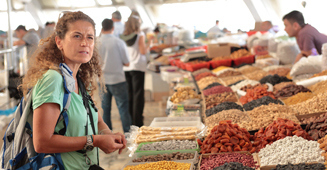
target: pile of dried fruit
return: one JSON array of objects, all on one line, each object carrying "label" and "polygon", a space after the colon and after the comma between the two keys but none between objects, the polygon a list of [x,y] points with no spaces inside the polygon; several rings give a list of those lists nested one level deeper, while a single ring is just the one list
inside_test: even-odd
[{"label": "pile of dried fruit", "polygon": [[247,166],[245,166],[241,163],[235,162],[228,162],[230,163],[225,163],[224,165],[217,167],[216,167],[212,170],[240,170],[238,169],[247,170],[256,170],[253,168],[251,168]]},{"label": "pile of dried fruit", "polygon": [[208,72],[210,72],[210,70],[206,68],[202,68],[202,69],[197,70],[193,72],[192,73],[193,76],[195,76],[201,73]]},{"label": "pile of dried fruit", "polygon": [[284,87],[280,90],[275,93],[274,93],[276,98],[283,97],[289,97],[294,95],[300,92],[311,92],[310,90],[301,85],[297,85],[291,84],[292,85],[288,85]]},{"label": "pile of dried fruit", "polygon": [[195,75],[195,80],[198,81],[203,78],[211,76],[214,77],[218,77],[216,75],[210,72],[203,72],[205,73],[201,73],[196,76]]},{"label": "pile of dried fruit", "polygon": [[235,151],[249,151],[253,154],[256,150],[256,148],[252,146],[252,144],[250,140],[252,136],[249,133],[245,128],[241,128],[236,124],[232,124],[231,121],[220,121],[219,124],[212,129],[210,134],[206,137],[202,144],[200,142],[201,148],[201,152],[202,154],[207,153],[230,152]]},{"label": "pile of dried fruit", "polygon": [[241,170],[249,170],[247,169],[243,169],[244,166],[256,168],[256,163],[254,160],[253,156],[249,154],[239,153],[225,153],[227,154],[222,154],[210,155],[209,157],[205,157],[203,158],[201,163],[200,170],[212,170],[213,168],[216,170],[220,169],[225,170],[229,170],[228,168],[222,169],[223,167],[227,167],[233,165],[241,166],[242,168]]},{"label": "pile of dried fruit", "polygon": [[312,113],[325,112],[327,111],[327,104],[326,106],[327,100],[327,93],[321,93],[313,97],[312,98],[300,103],[293,105],[289,106],[291,107],[295,110],[297,110],[300,115],[308,114]]},{"label": "pile of dried fruit", "polygon": [[268,144],[271,144],[276,141],[284,138],[287,136],[291,136],[295,135],[303,138],[309,140],[313,140],[311,136],[305,131],[302,129],[300,125],[290,120],[279,118],[271,124],[264,130],[264,128],[261,128],[254,136],[254,141],[253,145],[257,147],[257,151],[261,151],[259,150],[263,148]]},{"label": "pile of dried fruit", "polygon": [[253,89],[249,89],[246,91],[246,95],[241,97],[240,100],[240,101],[243,105],[254,100],[260,99],[261,98],[265,96],[268,96],[274,99],[275,99],[275,97],[273,93],[272,92],[268,92],[266,88],[261,86],[258,86]]},{"label": "pile of dried fruit", "polygon": [[280,68],[279,68],[268,71],[269,74],[272,75],[277,74],[277,75],[286,77],[290,71],[291,69],[290,68],[282,67]]},{"label": "pile of dried fruit", "polygon": [[283,82],[279,83],[275,85],[274,86],[274,93],[275,93],[285,87],[285,86],[294,84],[295,86],[295,83],[293,82]]},{"label": "pile of dried fruit", "polygon": [[205,96],[206,109],[208,109],[212,108],[217,105],[224,102],[237,102],[237,96],[233,93],[229,92],[225,92],[225,93],[216,94]]},{"label": "pile of dried fruit", "polygon": [[187,153],[173,152],[175,153],[165,154],[161,154],[153,155],[143,156],[139,158],[133,159],[132,162],[149,162],[166,161],[183,160],[193,159],[194,157],[194,153]]},{"label": "pile of dried fruit", "polygon": [[220,79],[219,79],[216,77],[209,76],[211,77],[207,77],[200,79],[202,80],[197,81],[198,87],[201,89],[203,89],[209,85],[216,82],[221,84]]},{"label": "pile of dried fruit", "polygon": [[313,75],[311,78],[318,77],[319,76],[323,76],[327,75],[327,70],[325,70],[321,72]]},{"label": "pile of dried fruit", "polygon": [[203,90],[203,92],[204,96],[208,96],[209,95],[222,93],[229,92],[233,92],[231,88],[230,87],[220,86],[215,86],[209,89]]},{"label": "pile of dried fruit", "polygon": [[326,152],[322,153],[322,155],[325,159],[325,163],[324,163],[327,169],[327,151],[326,153],[327,149],[327,134],[325,137],[318,140],[319,145],[320,143],[319,148]]},{"label": "pile of dried fruit", "polygon": [[203,90],[209,89],[216,86],[220,86],[221,84],[217,82],[215,82],[211,84],[204,88]]},{"label": "pile of dried fruit", "polygon": [[244,110],[248,111],[253,110],[253,109],[263,105],[276,104],[283,104],[280,100],[274,99],[268,96],[265,96],[261,98],[260,99],[254,100],[243,105],[244,109]]},{"label": "pile of dried fruit", "polygon": [[268,83],[272,84],[273,85],[278,84],[282,82],[289,82],[293,81],[283,76],[280,76],[276,74],[272,75],[269,75],[261,79],[260,82],[261,84]]},{"label": "pile of dried fruit", "polygon": [[286,119],[291,120],[296,123],[300,123],[294,114],[296,114],[296,111],[287,106],[275,104],[270,104],[268,105],[263,105],[252,110],[247,112],[251,120],[249,121],[243,121],[238,125],[241,127],[245,128],[250,131],[253,130],[257,130],[263,127],[266,127],[274,121],[278,119],[278,118],[282,118]]},{"label": "pile of dried fruit", "polygon": [[241,67],[238,69],[236,69],[240,72],[244,74],[246,74],[257,71],[262,70],[260,68],[248,65],[244,65],[246,66]]},{"label": "pile of dried fruit", "polygon": [[320,118],[313,121],[308,124],[307,123],[306,129],[305,129],[312,138],[317,141],[317,140],[322,138],[326,135],[327,131],[327,117],[325,113],[325,116],[321,116]]},{"label": "pile of dried fruit", "polygon": [[315,96],[313,93],[309,92],[301,92],[299,93],[298,93],[295,95],[288,98],[282,101],[287,105],[293,105],[298,103],[303,102]]},{"label": "pile of dried fruit", "polygon": [[270,169],[273,170],[296,170],[294,169],[301,170],[325,170],[326,168],[324,164],[320,163],[306,164],[307,163],[294,164],[290,164],[290,163],[286,165],[277,165],[276,168]]},{"label": "pile of dried fruit", "polygon": [[208,117],[222,111],[226,110],[237,109],[241,111],[243,111],[243,107],[233,102],[224,102],[220,104],[219,104],[216,106],[212,108],[205,111],[206,117]]},{"label": "pile of dried fruit", "polygon": [[315,121],[323,119],[327,119],[327,113],[323,113],[319,115],[306,118],[301,118],[300,120],[301,124],[310,124],[311,122],[315,122]]},{"label": "pile of dried fruit", "polygon": [[242,49],[238,50],[232,53],[230,56],[231,59],[236,59],[246,56],[252,55],[250,52],[245,49]]},{"label": "pile of dried fruit", "polygon": [[253,89],[257,87],[262,87],[266,89],[267,91],[268,89],[269,88],[267,84],[259,84],[253,85],[249,84],[245,86],[244,86],[241,88],[239,89],[246,92],[248,89]]}]

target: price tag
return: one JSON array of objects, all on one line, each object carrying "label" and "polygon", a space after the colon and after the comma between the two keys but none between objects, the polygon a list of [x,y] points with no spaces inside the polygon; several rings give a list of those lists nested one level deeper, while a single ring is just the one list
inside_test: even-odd
[{"label": "price tag", "polygon": [[188,77],[184,77],[184,84],[189,84],[189,80]]},{"label": "price tag", "polygon": [[177,110],[178,112],[183,111],[184,111],[184,105],[177,105]]}]

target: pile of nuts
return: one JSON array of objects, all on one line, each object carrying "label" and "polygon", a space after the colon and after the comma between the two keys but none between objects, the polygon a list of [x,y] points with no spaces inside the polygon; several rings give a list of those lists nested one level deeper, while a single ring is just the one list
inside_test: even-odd
[{"label": "pile of nuts", "polygon": [[325,163],[324,163],[326,166],[327,169],[327,151],[326,153],[327,149],[327,134],[325,137],[318,140],[318,142],[320,145],[319,144],[320,149],[324,150],[326,152],[322,153],[322,155],[325,159]]},{"label": "pile of nuts", "polygon": [[290,106],[291,107],[295,110],[297,110],[300,115],[308,114],[313,113],[323,112],[327,111],[327,104],[326,106],[327,100],[327,93],[321,93],[313,97],[312,98],[300,103]]},{"label": "pile of nuts", "polygon": [[323,113],[317,116],[313,116],[308,118],[304,118],[300,119],[301,124],[310,124],[311,122],[315,122],[315,121],[323,119],[327,119],[327,113]]},{"label": "pile of nuts", "polygon": [[302,92],[298,93],[295,95],[288,98],[282,101],[287,105],[293,105],[298,103],[303,102],[315,96],[314,95],[314,94],[310,92]]},{"label": "pile of nuts", "polygon": [[193,154],[195,153],[187,153],[173,152],[175,153],[165,154],[161,154],[153,155],[143,156],[139,158],[133,159],[132,162],[149,162],[166,161],[183,160],[193,159],[195,155]]},{"label": "pile of nuts", "polygon": [[257,167],[253,157],[251,154],[239,153],[228,153],[224,154],[221,154],[211,155],[208,157],[206,157],[202,158],[201,164],[200,166],[200,170],[212,170],[213,168],[221,166],[225,164],[226,163],[232,163],[230,162],[237,163],[235,162],[240,163],[244,166],[256,168]]},{"label": "pile of nuts", "polygon": [[260,55],[256,56],[256,60],[264,59],[268,58],[272,58],[272,56],[268,54],[264,55]]},{"label": "pile of nuts", "polygon": [[185,100],[190,99],[198,98],[199,99],[202,97],[196,93],[193,89],[192,87],[181,87],[177,89],[177,93],[176,91],[171,98],[171,101],[176,104],[177,104]]},{"label": "pile of nuts", "polygon": [[225,92],[225,93],[216,94],[205,96],[206,109],[210,109],[219,104],[225,102],[237,102],[237,96],[233,93],[229,92]]},{"label": "pile of nuts", "polygon": [[209,85],[216,82],[221,84],[219,79],[215,77],[209,76],[211,77],[207,77],[200,79],[202,80],[197,81],[198,87],[201,89],[203,89]]},{"label": "pile of nuts", "polygon": [[220,86],[221,84],[217,82],[215,82],[211,84],[204,88],[203,90],[209,89],[216,86]]},{"label": "pile of nuts", "polygon": [[325,81],[320,82],[308,87],[311,91],[318,94],[318,93],[322,93],[326,92],[327,88],[327,80]]},{"label": "pile of nuts", "polygon": [[140,151],[155,151],[172,150],[188,150],[195,149],[197,148],[197,144],[195,140],[169,140],[167,141],[155,142],[147,144],[143,144],[140,149]]},{"label": "pile of nuts", "polygon": [[280,90],[275,93],[274,93],[276,98],[283,97],[289,97],[294,95],[300,92],[311,92],[310,90],[301,85],[297,85],[291,84],[292,85],[288,85],[284,87]]},{"label": "pile of nuts", "polygon": [[233,92],[231,88],[230,87],[226,87],[221,85],[222,86],[215,86],[209,89],[203,90],[203,95],[206,96],[214,94],[216,94],[228,92]]},{"label": "pile of nuts", "polygon": [[227,70],[223,72],[216,77],[220,78],[234,76],[242,75],[242,73],[237,71],[231,70]]},{"label": "pile of nuts", "polygon": [[297,164],[305,162],[322,162],[324,161],[324,157],[320,155],[324,152],[319,148],[319,143],[315,141],[309,141],[301,137],[295,136],[288,136],[283,139],[281,139],[271,144],[260,150],[259,155],[260,161],[260,165],[262,166],[282,164],[289,164],[287,163]]},{"label": "pile of nuts", "polygon": [[307,124],[306,129],[305,129],[312,138],[317,141],[317,140],[322,138],[326,135],[327,131],[327,119],[326,121],[327,116],[323,116],[325,117],[319,117],[321,118],[314,120],[316,121],[310,122],[311,123]]},{"label": "pile of nuts", "polygon": [[214,77],[218,77],[216,75],[210,72],[203,72],[205,73],[201,73],[195,76],[195,80],[198,81],[203,78],[211,76]]},{"label": "pile of nuts", "polygon": [[256,148],[252,146],[252,144],[250,140],[252,137],[249,133],[245,128],[241,128],[236,124],[232,124],[230,120],[225,120],[227,121],[222,121],[216,126],[212,129],[210,134],[206,137],[202,144],[200,142],[201,148],[201,154],[210,153],[226,152],[239,151],[249,151],[253,154],[256,150]]},{"label": "pile of nuts", "polygon": [[239,68],[238,71],[239,71],[244,74],[246,74],[257,71],[262,70],[260,68],[248,65],[246,65],[244,66]]},{"label": "pile of nuts", "polygon": [[255,80],[258,81],[262,79],[264,77],[268,75],[268,73],[262,70],[260,70],[250,73],[248,73],[244,75],[245,77],[251,80]]},{"label": "pile of nuts", "polygon": [[237,123],[237,124],[242,122],[243,121],[250,121],[250,119],[248,115],[246,113],[236,109],[230,109],[232,110],[228,110],[222,111],[207,118],[206,117],[205,123],[208,128],[208,129],[212,129],[215,126],[221,121],[227,120],[231,120],[233,123]]},{"label": "pile of nuts", "polygon": [[257,87],[262,87],[266,89],[267,91],[268,89],[269,88],[267,84],[259,84],[253,85],[249,84],[245,86],[244,86],[241,88],[239,89],[246,92],[248,89],[252,89],[251,90]]},{"label": "pile of nuts", "polygon": [[326,168],[324,164],[320,163],[307,164],[305,163],[302,163],[298,164],[293,164],[281,165],[277,165],[276,168],[270,169],[273,170],[295,170],[293,169],[301,170],[299,169],[304,170],[325,170]]},{"label": "pile of nuts", "polygon": [[256,170],[253,168],[251,168],[247,166],[245,166],[241,163],[235,162],[228,162],[230,163],[226,163],[223,165],[215,168],[212,170],[240,170],[238,169],[245,170]]},{"label": "pile of nuts", "polygon": [[148,163],[136,165],[135,166],[131,165],[126,166],[123,170],[149,170],[160,169],[165,170],[172,169],[185,170],[189,170],[191,166],[191,163],[182,163],[170,161],[160,161],[158,162]]},{"label": "pile of nuts", "polygon": [[282,118],[286,119],[291,120],[294,122],[299,123],[298,119],[293,115],[297,113],[294,110],[287,106],[274,104],[270,104],[268,105],[264,105],[256,108],[251,111],[248,111],[247,113],[252,121],[243,121],[239,124],[241,128],[242,127],[245,128],[250,131],[251,130],[257,130],[263,127],[267,127],[269,124],[274,123],[272,122],[279,119],[277,118]]},{"label": "pile of nuts", "polygon": [[238,76],[233,76],[221,78],[221,81],[225,83],[226,86],[227,84],[227,86],[231,84],[235,83],[241,80],[243,80],[246,78],[244,76],[240,75]]},{"label": "pile of nuts", "polygon": [[241,104],[243,104],[243,105],[254,100],[260,99],[261,98],[265,96],[268,96],[272,98],[273,99],[275,99],[275,97],[273,93],[272,92],[268,92],[266,88],[262,86],[258,86],[253,89],[249,89],[246,91],[246,95],[241,97],[240,100]]},{"label": "pile of nuts", "polygon": [[242,49],[238,50],[232,53],[230,56],[231,59],[236,59],[246,56],[252,55],[250,52],[245,49]]},{"label": "pile of nuts", "polygon": [[281,68],[277,68],[269,71],[267,72],[271,75],[277,74],[277,75],[286,77],[290,71],[292,69],[284,67],[283,67]]},{"label": "pile of nuts", "polygon": [[272,75],[269,75],[261,79],[260,82],[261,84],[268,83],[272,84],[273,85],[278,84],[282,82],[289,82],[293,81],[283,76],[280,76],[276,74]]},{"label": "pile of nuts", "polygon": [[295,135],[303,138],[308,140],[312,140],[312,139],[308,133],[302,129],[300,125],[290,120],[279,118],[278,119],[269,125],[266,129],[262,128],[254,135],[254,141],[253,145],[257,147],[257,151],[260,151],[260,149],[264,148],[267,144],[271,144],[276,141],[284,138],[287,136],[291,136]]},{"label": "pile of nuts", "polygon": [[237,109],[241,111],[243,111],[243,107],[233,102],[224,102],[220,104],[219,103],[216,107],[215,105],[214,107],[207,110],[205,112],[207,119],[210,116],[225,110]]}]

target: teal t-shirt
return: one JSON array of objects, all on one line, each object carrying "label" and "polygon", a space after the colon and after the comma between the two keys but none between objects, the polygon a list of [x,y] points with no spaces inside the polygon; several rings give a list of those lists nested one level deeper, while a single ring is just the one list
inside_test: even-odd
[{"label": "teal t-shirt", "polygon": [[[63,102],[64,92],[63,79],[62,75],[58,72],[54,70],[48,70],[39,81],[38,81],[33,90],[32,98],[33,106],[33,110],[45,103],[56,103],[60,105],[60,110],[64,109],[63,108]],[[81,136],[85,136],[85,127],[87,120],[87,113],[85,108],[83,104],[83,100],[81,95],[73,92],[71,94],[71,102],[69,108],[67,112],[69,121],[65,136],[76,137]],[[81,153],[75,152],[71,152],[61,153],[61,155],[65,168],[69,170],[72,169],[88,169],[90,165],[86,165],[85,158]],[[92,164],[97,164],[98,160],[97,153],[98,147],[87,153],[88,157],[92,160]],[[96,111],[90,106],[93,116],[96,133],[98,133],[98,115]],[[63,126],[63,121],[60,121],[55,128],[56,133],[65,126]],[[91,123],[88,117],[88,135],[93,134]],[[47,114],[46,112],[43,114]]]}]

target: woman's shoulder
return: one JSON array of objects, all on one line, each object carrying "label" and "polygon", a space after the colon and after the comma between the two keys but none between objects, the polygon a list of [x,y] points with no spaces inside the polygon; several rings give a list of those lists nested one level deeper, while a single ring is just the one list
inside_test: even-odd
[{"label": "woman's shoulder", "polygon": [[41,83],[43,83],[50,84],[48,83],[55,84],[62,84],[63,80],[63,78],[61,74],[57,71],[52,69],[50,69],[44,73],[42,78],[38,81]]}]

